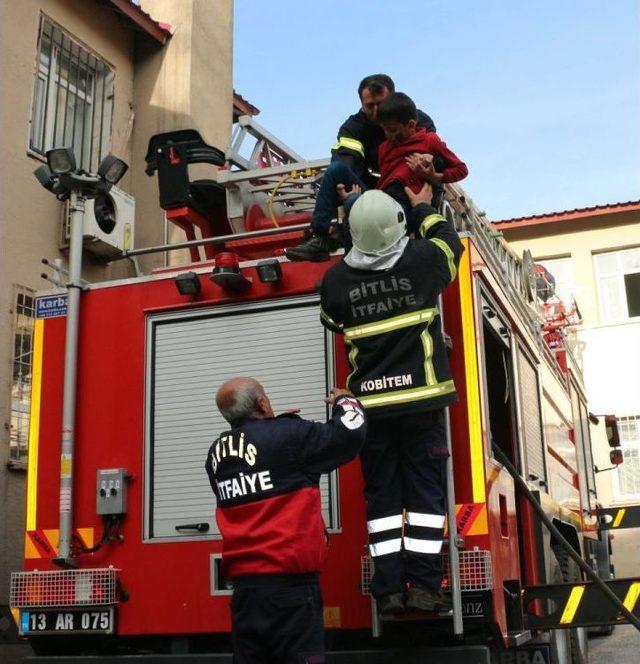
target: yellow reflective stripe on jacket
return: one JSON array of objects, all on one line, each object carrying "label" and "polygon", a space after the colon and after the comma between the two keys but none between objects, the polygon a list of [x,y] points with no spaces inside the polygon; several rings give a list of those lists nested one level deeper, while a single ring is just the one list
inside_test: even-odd
[{"label": "yellow reflective stripe on jacket", "polygon": [[394,404],[406,403],[440,396],[454,392],[455,388],[453,380],[449,380],[435,385],[396,391],[379,394],[370,397],[359,395],[358,399],[365,408],[372,408]]},{"label": "yellow reflective stripe on jacket", "polygon": [[438,312],[437,308],[431,308],[409,313],[372,323],[355,327],[344,329],[345,338],[352,339],[368,337],[411,326],[424,322],[429,322],[434,319]]},{"label": "yellow reflective stripe on jacket", "polygon": [[439,223],[446,221],[446,219],[441,215],[437,213],[434,213],[429,215],[425,218],[420,226],[419,230],[420,236],[424,237],[430,228]]},{"label": "yellow reflective stripe on jacket", "polygon": [[336,150],[342,147],[359,153],[363,157],[365,156],[364,147],[363,143],[355,139],[346,137],[339,137],[337,142],[333,145],[332,149]]},{"label": "yellow reflective stripe on jacket", "polygon": [[342,325],[334,321],[321,307],[320,310],[320,317],[334,327],[340,329],[342,329]]},{"label": "yellow reflective stripe on jacket", "polygon": [[451,283],[455,279],[457,272],[454,255],[450,247],[446,242],[439,238],[433,238],[428,241],[433,243],[441,249],[445,255],[447,259],[449,269],[451,278],[450,279]]},{"label": "yellow reflective stripe on jacket", "polygon": [[421,334],[421,339],[425,358],[424,363],[425,380],[428,385],[433,385],[437,383],[437,380],[432,360],[433,350],[433,340],[429,332],[429,328],[427,325]]},{"label": "yellow reflective stripe on jacket", "polygon": [[350,347],[348,355],[348,361],[352,369],[352,370],[347,377],[345,382],[346,386],[350,389],[350,382],[353,376],[357,370],[357,362],[358,348],[354,343],[347,339],[345,339],[346,344]]}]

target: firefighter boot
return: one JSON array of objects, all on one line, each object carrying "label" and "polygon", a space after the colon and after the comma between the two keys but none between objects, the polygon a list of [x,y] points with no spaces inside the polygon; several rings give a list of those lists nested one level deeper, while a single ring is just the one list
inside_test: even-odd
[{"label": "firefighter boot", "polygon": [[286,257],[291,261],[304,261],[323,262],[329,260],[330,248],[328,237],[319,235],[312,235],[310,239],[295,247],[289,248],[285,250]]},{"label": "firefighter boot", "polygon": [[424,587],[418,585],[414,585],[407,591],[406,606],[407,610],[423,611],[428,612],[447,612],[451,610],[451,603],[448,597],[441,591],[436,592]]},{"label": "firefighter boot", "polygon": [[404,593],[392,593],[394,594],[384,595],[376,599],[378,605],[379,613],[383,615],[392,615],[404,612],[405,610]]}]

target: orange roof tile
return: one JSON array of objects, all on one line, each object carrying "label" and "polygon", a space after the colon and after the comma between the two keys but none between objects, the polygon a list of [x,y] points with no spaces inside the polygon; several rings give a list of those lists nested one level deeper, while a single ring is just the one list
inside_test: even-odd
[{"label": "orange roof tile", "polygon": [[105,0],[116,11],[132,22],[137,30],[146,34],[162,44],[165,44],[167,40],[174,32],[174,26],[154,19],[140,7],[139,3],[132,0]]},{"label": "orange roof tile", "polygon": [[506,229],[557,222],[566,221],[598,216],[605,214],[617,213],[635,211],[640,211],[640,200],[599,205],[595,206],[542,214],[519,217],[493,221],[492,224],[500,229]]},{"label": "orange roof tile", "polygon": [[233,94],[233,101],[234,111],[237,111],[237,115],[250,115],[254,116],[260,113],[260,110],[244,98],[238,93],[234,89]]}]

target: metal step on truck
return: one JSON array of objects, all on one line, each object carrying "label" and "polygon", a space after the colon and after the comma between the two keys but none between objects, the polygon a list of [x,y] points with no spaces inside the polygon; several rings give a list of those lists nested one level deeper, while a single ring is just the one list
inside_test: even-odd
[{"label": "metal step on truck", "polygon": [[[277,412],[299,406],[305,418],[325,420],[328,412],[321,398],[332,385],[344,385],[349,369],[343,341],[324,329],[319,320],[318,287],[328,266],[343,258],[339,248],[327,263],[293,263],[284,258],[284,248],[300,243],[327,160],[306,161],[248,117],[241,117],[227,154],[206,144],[195,130],[181,130],[151,137],[146,172],[158,179],[160,206],[187,235],[183,243],[125,250],[111,260],[130,260],[136,267],[136,277],[88,285],[80,280],[84,199],[97,195],[88,184],[67,178],[71,209],[69,274],[60,277],[67,285],[37,294],[24,570],[13,573],[10,603],[20,631],[33,647],[32,663],[229,662],[230,658],[230,586],[221,571],[221,542],[215,519],[215,503],[204,468],[207,449],[224,424],[212,401],[218,385],[232,375],[255,375],[265,386]],[[445,614],[413,614],[381,619],[369,590],[373,562],[367,554],[362,482],[358,460],[322,478],[322,505],[329,536],[328,560],[321,576],[329,662],[464,662],[468,664],[566,664],[588,662],[588,629],[639,620],[640,579],[612,579],[608,533],[599,520],[590,439],[590,419],[582,378],[559,323],[545,318],[540,276],[530,257],[518,258],[460,187],[450,186],[440,211],[454,222],[465,248],[457,280],[446,289],[440,305],[459,402],[448,410],[448,532],[444,558],[446,591],[451,594],[453,611]],[[188,249],[191,261],[142,274],[137,266],[140,255]],[[194,180],[188,175],[193,164],[209,164],[210,179]]]}]

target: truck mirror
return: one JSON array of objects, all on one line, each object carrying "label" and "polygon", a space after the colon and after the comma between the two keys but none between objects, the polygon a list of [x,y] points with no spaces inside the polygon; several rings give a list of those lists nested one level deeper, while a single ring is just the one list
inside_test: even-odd
[{"label": "truck mirror", "polygon": [[620,444],[620,440],[617,422],[617,419],[615,415],[605,415],[605,429],[608,442],[610,447],[618,447]]},{"label": "truck mirror", "polygon": [[610,460],[613,465],[618,466],[624,462],[623,453],[621,449],[617,448],[610,451]]}]

